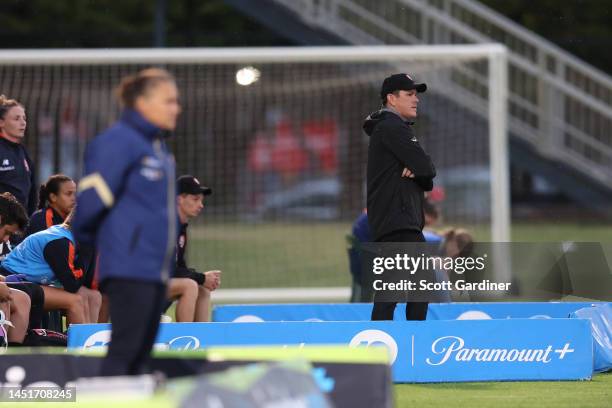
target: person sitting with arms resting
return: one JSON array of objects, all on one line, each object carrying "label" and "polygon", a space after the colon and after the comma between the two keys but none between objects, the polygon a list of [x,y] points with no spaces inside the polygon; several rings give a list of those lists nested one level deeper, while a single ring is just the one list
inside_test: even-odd
[{"label": "person sitting with arms resting", "polygon": [[75,240],[71,231],[72,211],[63,223],[31,235],[18,245],[6,258],[2,264],[2,268],[10,274],[16,274],[26,281],[36,283],[42,286],[44,293],[44,310],[66,310],[69,323],[97,323],[101,299],[100,293],[96,290],[89,289],[83,285],[84,272],[77,254]]},{"label": "person sitting with arms resting", "polygon": [[204,206],[204,197],[213,193],[211,189],[202,185],[194,176],[184,175],[177,179],[177,211],[181,225],[177,243],[177,259],[174,277],[170,279],[168,287],[168,296],[170,300],[177,300],[176,317],[177,322],[203,322],[209,320],[210,304],[210,292],[216,290],[220,284],[220,271],[216,270],[200,273],[187,266],[185,259],[187,244],[187,228],[190,221],[199,215]]},{"label": "person sitting with arms resting", "polygon": [[[44,184],[41,184],[39,190],[38,210],[33,213],[25,233],[25,237],[53,226],[63,223],[65,219],[75,206],[76,202],[76,183],[69,177],[62,174],[56,174],[49,177]],[[60,311],[52,311],[43,316],[42,327],[58,331],[63,331],[62,315]],[[79,247],[78,250],[83,261],[85,253],[93,255],[93,249],[88,252]],[[93,260],[88,260],[82,263],[87,264]]]}]

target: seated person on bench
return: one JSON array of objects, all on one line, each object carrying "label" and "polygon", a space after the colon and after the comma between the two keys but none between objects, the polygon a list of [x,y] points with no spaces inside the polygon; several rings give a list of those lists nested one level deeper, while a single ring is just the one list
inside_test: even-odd
[{"label": "seated person on bench", "polygon": [[97,323],[101,300],[101,296],[98,291],[87,288],[84,284],[84,271],[77,253],[75,241],[70,228],[73,212],[66,219],[63,224],[57,225],[29,236],[16,247],[11,252],[2,263],[2,269],[10,274],[14,274],[26,281],[40,284],[44,292],[44,310],[66,310],[68,323]]}]

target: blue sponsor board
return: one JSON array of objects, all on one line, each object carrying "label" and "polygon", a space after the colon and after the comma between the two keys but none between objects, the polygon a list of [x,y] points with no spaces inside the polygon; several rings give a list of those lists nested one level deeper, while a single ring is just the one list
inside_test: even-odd
[{"label": "blue sponsor board", "polygon": [[570,314],[579,309],[593,305],[595,303],[579,302],[504,302],[502,303],[447,303],[431,304],[428,311],[428,318],[432,320],[477,319],[501,319],[520,318],[539,319],[562,318],[568,318]]},{"label": "blue sponsor board", "polygon": [[[368,321],[371,317],[372,303],[346,303],[344,304],[281,304],[259,305],[236,305],[216,306],[213,312],[213,321],[220,322],[291,321]],[[494,319],[519,318],[567,318],[570,313],[585,307],[589,307],[595,303],[577,302],[529,302],[523,303],[501,302],[499,303],[430,303],[428,311],[427,320],[443,320]],[[405,304],[398,304],[395,313],[395,320],[405,320]]]},{"label": "blue sponsor board", "polygon": [[[420,322],[275,322],[251,323],[162,323],[155,347],[178,349],[191,349],[212,346],[345,344],[351,347],[381,345],[388,347],[395,382],[428,382],[518,380],[566,380],[589,379],[592,373],[593,350],[589,321],[582,319],[507,319],[501,320],[440,321]],[[92,348],[106,345],[110,337],[110,325],[71,325],[69,331],[68,347],[72,349]]]}]

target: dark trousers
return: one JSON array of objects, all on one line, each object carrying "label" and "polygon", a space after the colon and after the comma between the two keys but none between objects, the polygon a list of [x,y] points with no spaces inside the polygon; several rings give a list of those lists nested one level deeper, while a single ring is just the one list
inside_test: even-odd
[{"label": "dark trousers", "polygon": [[136,375],[141,373],[145,370],[150,358],[150,354],[155,340],[166,295],[166,286],[159,282],[149,282],[145,281],[113,278],[105,280],[100,288],[108,296],[110,316],[112,325],[111,339],[106,357],[102,363],[101,376]]},{"label": "dark trousers", "polygon": [[[425,242],[422,232],[410,230],[399,230],[386,235],[377,240],[376,242]],[[393,320],[395,309],[398,302],[374,302],[371,318],[373,321],[386,320]],[[406,320],[425,320],[427,314],[428,306],[428,302],[407,302],[406,307]]]},{"label": "dark trousers", "polygon": [[31,300],[31,304],[28,329],[42,328],[42,321],[44,314],[44,292],[41,286],[37,284],[28,282],[11,282],[13,283],[6,283],[9,288],[21,290],[27,294]]}]

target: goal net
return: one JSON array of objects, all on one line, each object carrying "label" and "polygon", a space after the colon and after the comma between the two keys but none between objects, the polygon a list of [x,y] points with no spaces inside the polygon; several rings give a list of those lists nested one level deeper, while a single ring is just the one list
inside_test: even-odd
[{"label": "goal net", "polygon": [[415,46],[197,49],[0,51],[0,92],[23,102],[28,115],[27,145],[37,167],[39,181],[58,171],[78,179],[82,169],[82,155],[87,141],[115,120],[119,111],[113,92],[121,77],[148,66],[164,66],[177,77],[183,111],[176,131],[169,141],[176,156],[178,174],[192,174],[214,191],[207,199],[203,212],[190,229],[189,263],[200,270],[222,269],[224,288],[333,288],[350,286],[346,236],[351,233],[351,224],[365,207],[365,175],[368,139],[361,130],[364,117],[380,108],[379,88],[384,77],[403,71],[429,86],[421,98],[415,129],[417,137],[433,159],[439,172],[431,198],[443,213],[440,226],[463,226],[472,230],[478,240],[509,241],[509,212],[506,128],[506,76],[505,49],[495,45],[462,45],[458,46]]}]

